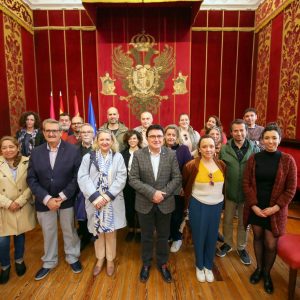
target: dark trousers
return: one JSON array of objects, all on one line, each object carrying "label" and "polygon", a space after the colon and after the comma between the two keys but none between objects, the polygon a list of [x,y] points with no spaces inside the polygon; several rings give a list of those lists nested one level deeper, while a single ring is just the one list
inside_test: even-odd
[{"label": "dark trousers", "polygon": [[213,260],[215,256],[215,252],[219,225],[223,202],[215,205],[209,205],[202,203],[195,199],[196,198],[191,197],[189,207],[189,216],[192,233],[192,238],[193,240],[196,259],[196,264],[197,268],[202,269],[204,267],[212,271],[213,264]]},{"label": "dark trousers", "polygon": [[82,221],[81,219],[79,222],[78,220],[78,234],[82,241],[87,242],[91,241],[90,240],[93,236],[88,230],[87,224],[87,220]]},{"label": "dark trousers", "polygon": [[132,229],[137,228],[139,228],[139,224],[137,216],[135,209],[135,191],[127,182],[126,185],[123,191],[123,192],[125,203],[126,216],[127,224],[128,228]]},{"label": "dark trousers", "polygon": [[150,266],[152,261],[153,254],[154,234],[154,230],[156,230],[156,255],[157,265],[160,266],[167,263],[169,255],[169,249],[168,240],[170,232],[170,227],[171,213],[167,214],[164,214],[161,212],[156,204],[154,204],[151,210],[148,214],[143,214],[138,212],[139,221],[141,229],[141,242],[142,260],[144,265]]},{"label": "dark trousers", "polygon": [[183,220],[184,204],[184,197],[177,195],[175,195],[175,209],[172,213],[171,218],[171,229],[170,227],[171,234],[170,236],[173,241],[177,241],[182,239],[182,233],[178,231]]}]

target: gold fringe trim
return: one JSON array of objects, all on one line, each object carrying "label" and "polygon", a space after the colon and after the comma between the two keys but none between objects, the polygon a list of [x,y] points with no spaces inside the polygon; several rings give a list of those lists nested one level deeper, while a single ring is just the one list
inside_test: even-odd
[{"label": "gold fringe trim", "polygon": [[198,32],[196,31],[203,32],[252,32],[256,29],[253,27],[192,27],[192,31]]},{"label": "gold fringe trim", "polygon": [[29,33],[33,35],[33,30],[32,26],[25,22],[17,16],[10,10],[4,6],[2,5],[0,5],[0,10],[6,15],[11,18],[21,26],[26,29]]},{"label": "gold fringe trim", "polygon": [[262,28],[263,28],[279,14],[288,6],[295,1],[300,1],[298,0],[287,0],[286,2],[281,5],[281,6],[276,9],[269,15],[259,24],[255,26],[255,33],[259,32]]},{"label": "gold fringe trim", "polygon": [[96,29],[96,27],[94,26],[41,26],[39,27],[33,27],[34,32],[35,31],[46,30],[72,30],[91,31],[95,31]]},{"label": "gold fringe trim", "polygon": [[141,3],[141,4],[148,3],[155,3],[172,2],[187,2],[185,3],[192,2],[198,2],[200,3],[204,0],[164,0],[166,1],[158,0],[129,0],[125,1],[119,0],[82,0],[82,3],[98,3],[109,4],[116,3],[129,4],[134,3],[132,4]]}]

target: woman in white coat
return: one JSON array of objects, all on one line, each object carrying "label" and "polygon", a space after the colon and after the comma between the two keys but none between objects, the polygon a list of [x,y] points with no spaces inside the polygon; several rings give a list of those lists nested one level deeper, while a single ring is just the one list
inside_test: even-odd
[{"label": "woman in white coat", "polygon": [[10,241],[12,235],[14,240],[14,256],[16,272],[18,276],[22,276],[26,271],[26,267],[23,258],[25,246],[25,232],[33,229],[36,225],[35,212],[32,201],[32,195],[26,181],[29,157],[20,156],[19,145],[16,139],[10,136],[4,136],[0,141],[0,150],[1,154],[0,159],[0,261],[1,265],[0,284],[6,283],[9,279],[9,275],[11,267],[10,260]]},{"label": "woman in white coat", "polygon": [[97,238],[94,244],[97,261],[93,273],[95,277],[100,273],[106,257],[107,263],[107,275],[112,276],[114,272],[114,261],[116,254],[116,230],[126,226],[125,207],[123,193],[123,189],[126,183],[127,171],[122,155],[118,153],[116,148],[117,144],[114,136],[110,131],[101,129],[98,133],[92,151],[84,156],[78,172],[78,182],[80,189],[85,197],[86,208],[88,220],[88,229]]}]

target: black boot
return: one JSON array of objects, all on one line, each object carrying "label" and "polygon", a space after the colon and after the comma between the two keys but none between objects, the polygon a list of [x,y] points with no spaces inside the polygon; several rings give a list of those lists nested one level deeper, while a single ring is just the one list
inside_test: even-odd
[{"label": "black boot", "polygon": [[18,276],[20,276],[24,275],[26,271],[26,267],[24,261],[21,263],[15,263],[16,272]]},{"label": "black boot", "polygon": [[252,275],[250,277],[250,283],[255,284],[259,282],[262,277],[263,273],[262,275],[262,270],[258,268],[252,273]]},{"label": "black boot", "polygon": [[6,270],[2,270],[0,276],[0,284],[4,284],[8,282],[9,278],[10,270],[11,267],[9,266]]},{"label": "black boot", "polygon": [[272,281],[270,274],[270,273],[263,272],[265,273],[263,273],[264,283],[264,287],[265,291],[269,294],[272,294],[274,290],[273,284]]}]

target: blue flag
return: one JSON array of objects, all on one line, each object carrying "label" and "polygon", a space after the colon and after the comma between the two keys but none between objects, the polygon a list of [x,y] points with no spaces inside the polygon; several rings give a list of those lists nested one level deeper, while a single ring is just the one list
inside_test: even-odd
[{"label": "blue flag", "polygon": [[92,103],[91,94],[89,96],[88,113],[88,122],[94,129],[95,135],[97,132],[97,128],[95,116],[93,107]]}]

